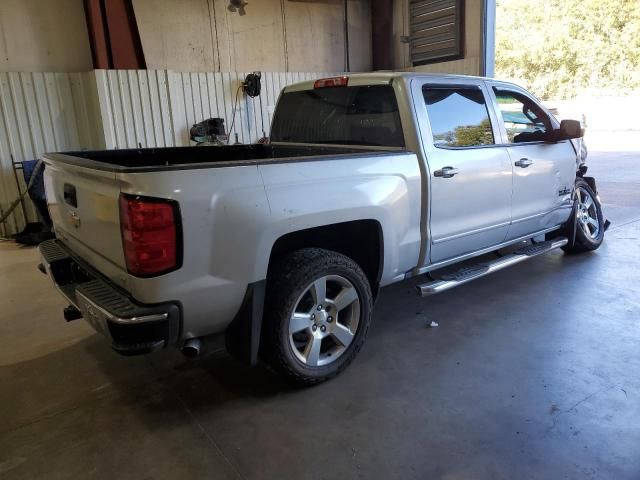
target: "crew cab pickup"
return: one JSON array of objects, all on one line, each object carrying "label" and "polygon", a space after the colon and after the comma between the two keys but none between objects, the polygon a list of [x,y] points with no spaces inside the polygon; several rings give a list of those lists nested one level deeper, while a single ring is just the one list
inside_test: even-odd
[{"label": "crew cab pickup", "polygon": [[570,253],[597,249],[609,223],[604,221],[594,179],[586,176],[586,166],[579,143],[584,132],[577,121],[558,121],[531,94],[516,85],[487,78],[407,73],[372,73],[322,79],[290,85],[282,91],[273,116],[270,144],[74,152],[45,154],[45,187],[57,238],[40,245],[43,267],[70,304],[64,312],[68,320],[82,317],[109,339],[114,350],[131,356],[173,346],[194,355],[211,335],[225,334],[229,351],[253,364],[263,358],[278,371],[299,382],[315,383],[333,376],[349,364],[362,345],[371,321],[374,302],[380,287],[422,275],[417,293],[426,297],[559,247]]}]

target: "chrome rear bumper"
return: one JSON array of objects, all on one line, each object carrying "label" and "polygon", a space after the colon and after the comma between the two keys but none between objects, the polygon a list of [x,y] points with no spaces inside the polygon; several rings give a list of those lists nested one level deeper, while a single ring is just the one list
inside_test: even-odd
[{"label": "chrome rear bumper", "polygon": [[176,343],[179,337],[180,321],[180,307],[175,303],[168,303],[149,305],[141,304],[135,301],[76,256],[58,240],[50,240],[40,244],[39,248],[43,270],[50,276],[56,288],[68,302],[78,309],[86,321],[98,332],[111,339],[114,350],[126,355],[147,353]]}]

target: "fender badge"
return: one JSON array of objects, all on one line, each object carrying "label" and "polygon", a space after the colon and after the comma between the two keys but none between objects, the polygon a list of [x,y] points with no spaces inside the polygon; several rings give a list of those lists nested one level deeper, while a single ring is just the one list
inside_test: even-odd
[{"label": "fender badge", "polygon": [[558,195],[560,196],[567,195],[571,193],[571,189],[569,187],[565,187],[565,188],[558,191]]}]

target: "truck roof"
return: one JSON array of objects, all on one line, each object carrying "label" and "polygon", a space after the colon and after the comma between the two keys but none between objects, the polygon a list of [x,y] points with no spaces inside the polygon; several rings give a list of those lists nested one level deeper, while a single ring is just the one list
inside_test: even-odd
[{"label": "truck roof", "polygon": [[[313,89],[315,81],[322,78],[349,77],[349,86],[388,84],[394,79],[399,78],[407,79],[418,78],[427,78],[434,81],[450,79],[472,79],[498,81],[494,78],[464,75],[415,72],[397,71],[382,71],[378,72],[354,73],[329,75],[315,79],[296,83],[286,86],[282,92],[288,92]],[[500,83],[511,83],[502,81]]]}]

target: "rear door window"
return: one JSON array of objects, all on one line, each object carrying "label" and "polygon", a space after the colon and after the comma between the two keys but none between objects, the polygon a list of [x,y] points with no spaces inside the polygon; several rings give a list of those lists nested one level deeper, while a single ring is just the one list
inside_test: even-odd
[{"label": "rear door window", "polygon": [[333,87],[283,93],[278,102],[271,129],[271,142],[283,142],[332,144],[404,147],[404,138],[395,93],[391,85],[370,85],[372,86]]},{"label": "rear door window", "polygon": [[485,99],[482,91],[474,87],[435,87],[425,86],[422,90],[432,132],[434,145],[438,147],[470,147],[495,144],[494,135]]}]

